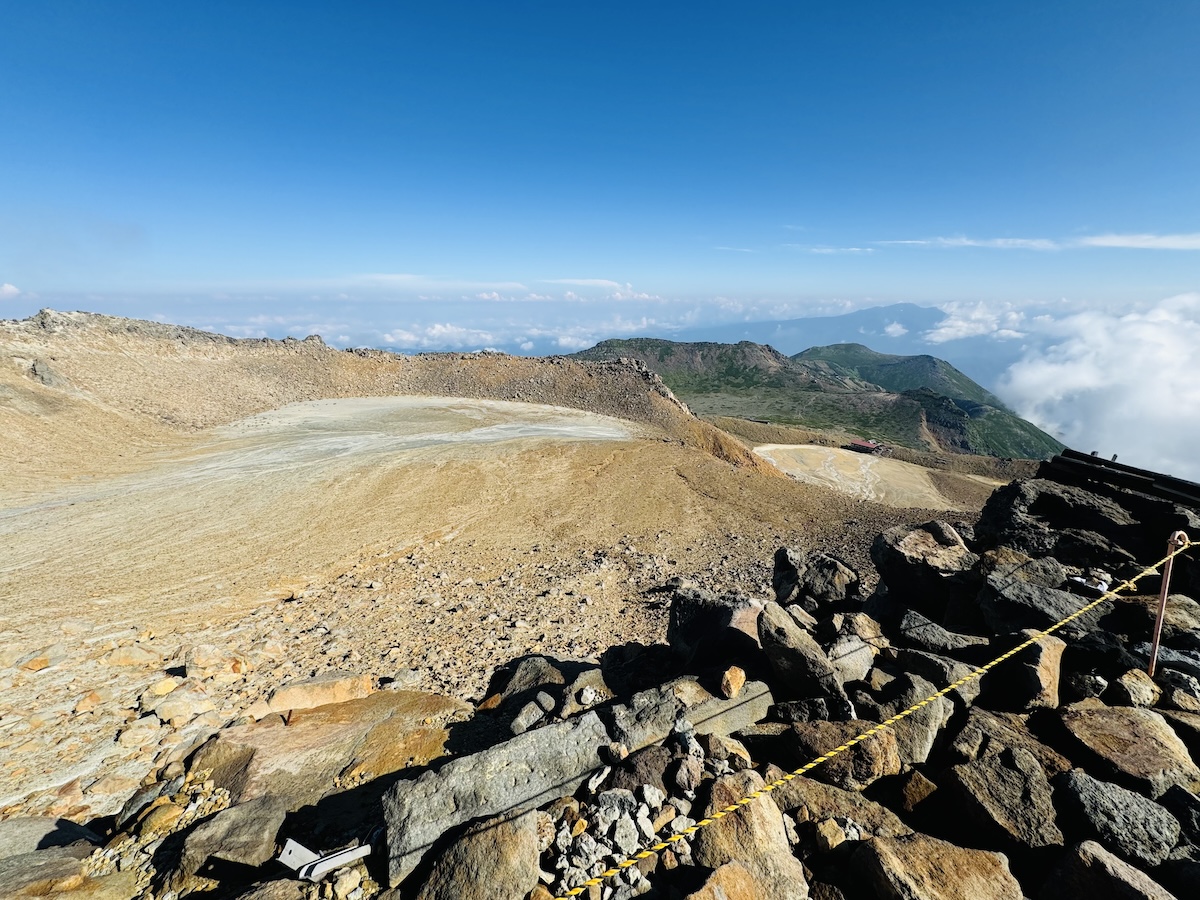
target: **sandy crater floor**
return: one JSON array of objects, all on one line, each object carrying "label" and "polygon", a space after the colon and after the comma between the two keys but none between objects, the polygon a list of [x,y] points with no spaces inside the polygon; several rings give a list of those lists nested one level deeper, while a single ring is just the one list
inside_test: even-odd
[{"label": "sandy crater floor", "polygon": [[455,468],[481,465],[501,470],[523,451],[553,443],[633,441],[639,429],[635,424],[581,411],[519,403],[448,398],[394,397],[326,400],[294,404],[212,430],[188,449],[151,455],[143,472],[69,483],[33,498],[26,496],[0,507],[0,595],[10,598],[3,617],[16,627],[81,615],[103,615],[110,624],[141,624],[168,605],[173,617],[200,603],[205,617],[234,599],[238,583],[285,592],[321,576],[321,566],[354,556],[384,536],[409,538],[458,522]]},{"label": "sandy crater floor", "polygon": [[[805,482],[833,489],[857,498],[895,507],[918,507],[930,509],[956,510],[962,507],[945,496],[935,483],[930,469],[909,463],[838,448],[810,445],[763,445],[755,448],[756,453],[790,476]],[[975,476],[961,475],[957,477],[993,487],[1002,483]]]}]

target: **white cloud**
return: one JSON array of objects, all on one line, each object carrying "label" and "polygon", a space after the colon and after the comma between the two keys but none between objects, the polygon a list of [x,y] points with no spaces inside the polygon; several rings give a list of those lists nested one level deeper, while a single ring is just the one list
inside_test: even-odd
[{"label": "white cloud", "polygon": [[743,253],[754,253],[755,251],[749,248],[743,248],[727,246],[714,246],[712,249],[719,251],[723,251]]},{"label": "white cloud", "polygon": [[909,240],[887,240],[874,242],[881,245],[904,245],[927,246],[946,248],[958,248],[967,247],[1001,249],[1055,250],[1061,248],[1061,244],[1053,240],[1040,238],[1000,238],[978,239],[960,236],[956,237],[939,237],[931,239]]},{"label": "white cloud", "polygon": [[405,349],[451,348],[456,349],[470,348],[477,349],[503,342],[488,331],[469,328],[449,323],[435,323],[426,325],[413,325],[408,328],[397,328],[383,334],[383,339],[388,345]]},{"label": "white cloud", "polygon": [[1103,457],[1117,452],[1124,462],[1200,481],[1200,462],[1193,451],[1200,439],[1200,381],[1195,377],[1194,354],[1200,343],[1200,293],[1172,297],[1142,311],[1124,314],[1091,311],[1037,323],[1055,336],[1052,343],[1033,348],[1010,368],[998,386],[998,393],[1021,413],[1081,451],[1098,450]]},{"label": "white cloud", "polygon": [[619,289],[623,286],[615,281],[604,279],[572,278],[567,278],[563,279],[542,279],[543,283],[559,284],[584,287],[603,287],[615,289]]},{"label": "white cloud", "polygon": [[492,301],[499,301],[503,299],[499,293],[494,291],[482,292],[475,295],[476,299]]},{"label": "white cloud", "polygon": [[1090,247],[1181,250],[1200,250],[1200,233],[1188,234],[1107,234],[1081,238],[1076,243],[1081,246]]},{"label": "white cloud", "polygon": [[11,299],[20,295],[21,291],[14,285],[10,283],[0,284],[0,299]]},{"label": "white cloud", "polygon": [[883,330],[886,335],[893,338],[902,336],[908,333],[908,329],[898,322],[892,322],[886,326]]},{"label": "white cloud", "polygon": [[992,308],[981,302],[976,304],[950,303],[940,307],[946,316],[936,327],[924,333],[923,337],[926,342],[936,344],[970,337],[989,336],[998,339],[1011,339],[1025,336],[1017,329],[1024,317],[1024,313],[1007,307]]},{"label": "white cloud", "polygon": [[561,348],[572,351],[585,349],[597,342],[589,338],[578,337],[570,335],[561,335],[555,341],[556,345]]},{"label": "white cloud", "polygon": [[819,254],[869,254],[875,252],[874,248],[848,247],[808,247],[808,252]]}]

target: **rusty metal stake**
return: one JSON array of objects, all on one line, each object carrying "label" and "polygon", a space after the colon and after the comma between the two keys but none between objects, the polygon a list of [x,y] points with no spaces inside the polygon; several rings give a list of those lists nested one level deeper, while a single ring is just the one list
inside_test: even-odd
[{"label": "rusty metal stake", "polygon": [[1186,546],[1189,542],[1188,536],[1182,531],[1176,531],[1169,538],[1167,543],[1169,555],[1164,565],[1157,618],[1153,638],[1147,672],[1149,676],[1154,677],[1160,644],[1161,632],[1164,620],[1174,555],[1179,548]]}]

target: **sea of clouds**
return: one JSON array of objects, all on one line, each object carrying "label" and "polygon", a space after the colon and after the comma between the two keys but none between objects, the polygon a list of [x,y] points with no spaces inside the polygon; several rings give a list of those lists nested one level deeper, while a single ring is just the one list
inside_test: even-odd
[{"label": "sea of clouds", "polygon": [[[951,302],[932,307],[879,307],[871,326],[861,324],[873,309],[842,301],[743,300],[720,297],[698,301],[666,299],[635,290],[632,286],[597,280],[594,284],[572,283],[568,291],[557,285],[543,293],[499,291],[449,297],[381,297],[377,295],[217,295],[177,297],[34,296],[8,283],[0,285],[0,316],[20,318],[41,308],[82,309],[176,323],[246,338],[320,335],[334,347],[367,346],[410,352],[493,350],[529,355],[575,352],[608,338],[646,336],[732,340],[765,333],[765,325],[822,317],[821,342],[856,341],[887,353],[927,353],[947,359],[995,393],[1015,411],[1075,448],[1200,482],[1200,374],[1200,293],[1188,293],[1122,307],[1092,308],[1078,302],[1021,305],[1008,302]],[[781,349],[790,354],[805,347],[803,323]]]}]

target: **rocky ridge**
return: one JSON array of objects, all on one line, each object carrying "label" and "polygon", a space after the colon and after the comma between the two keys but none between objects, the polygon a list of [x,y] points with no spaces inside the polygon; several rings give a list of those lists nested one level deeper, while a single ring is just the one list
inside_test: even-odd
[{"label": "rocky ridge", "polygon": [[[583,894],[601,900],[775,896],[837,898],[1048,897],[1079,894],[1155,898],[1193,896],[1200,881],[1200,612],[1196,563],[1185,557],[1177,564],[1160,669],[1152,680],[1144,672],[1157,583],[1146,578],[1135,596],[1118,598],[987,674],[707,828],[695,823],[952,682],[1160,556],[1155,535],[1200,526],[1195,510],[1113,489],[1086,490],[1032,478],[995,492],[976,527],[938,522],[885,528],[869,547],[877,575],[815,548],[783,547],[770,558],[771,592],[765,597],[679,579],[663,582],[665,641],[617,644],[589,657],[524,654],[495,671],[475,704],[414,690],[403,676],[381,679],[349,670],[287,678],[234,724],[194,735],[133,786],[113,818],[74,823],[46,815],[0,821],[0,883],[7,896],[321,898],[554,897],[651,845],[666,844]],[[372,854],[309,885],[270,860],[288,837],[321,852],[367,843]],[[185,658],[183,675],[201,683],[238,673],[216,653]],[[156,728],[173,712],[150,693],[147,716]],[[181,681],[160,696],[190,691],[178,717],[198,691]],[[136,643],[109,651],[139,662]]]}]

